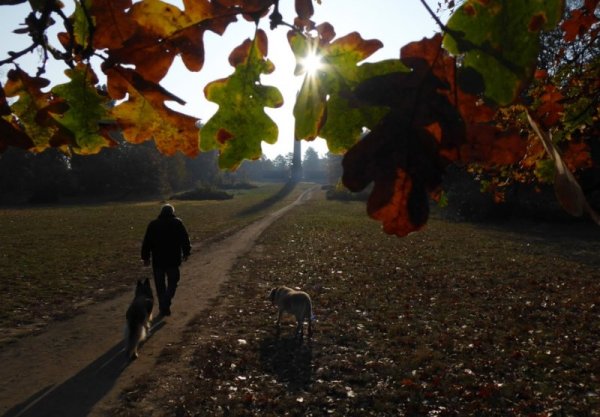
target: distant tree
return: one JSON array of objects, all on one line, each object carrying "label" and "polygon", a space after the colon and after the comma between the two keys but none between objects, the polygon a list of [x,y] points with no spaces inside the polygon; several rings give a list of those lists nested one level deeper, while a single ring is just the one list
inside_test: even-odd
[{"label": "distant tree", "polygon": [[[169,182],[166,157],[158,152],[153,144],[149,142],[138,146],[124,142],[119,147],[105,149],[96,155],[84,156],[74,155],[70,161],[73,180],[77,186],[77,194],[87,196],[108,196],[117,197],[127,195],[133,195],[137,196],[162,194],[169,192],[171,188]],[[104,173],[98,176],[98,172]]]},{"label": "distant tree", "polygon": [[198,184],[209,185],[214,185],[217,181],[219,174],[219,170],[217,161],[218,155],[216,151],[202,153],[192,158],[186,160],[187,178],[187,186],[192,187]]},{"label": "distant tree", "polygon": [[88,156],[73,155],[70,160],[71,170],[71,178],[74,184],[74,194],[79,195],[104,195],[108,193],[117,186],[121,187],[125,185],[125,181],[119,181],[119,175],[116,171],[120,168],[120,161],[121,154],[125,152],[126,145],[121,148],[106,148],[97,154]]},{"label": "distant tree", "polygon": [[338,183],[341,178],[343,173],[342,164],[343,156],[328,152],[327,155],[327,170],[328,182],[330,185],[334,185]]},{"label": "distant tree", "polygon": [[289,152],[284,156],[286,163],[286,167],[291,170],[292,165],[293,167],[294,160],[294,156],[293,152]]},{"label": "distant tree", "polygon": [[247,160],[242,163],[240,167],[237,171],[237,173],[242,175],[250,181],[262,181],[269,178],[270,173],[274,170],[273,162],[264,155],[262,155],[260,159],[251,161]]},{"label": "distant tree", "polygon": [[69,183],[68,179],[70,167],[68,157],[57,149],[50,149],[35,156],[32,166],[32,175],[36,180],[33,187],[31,196],[29,200],[33,203],[40,203],[44,204],[57,202],[62,194],[65,192],[65,188]]},{"label": "distant tree", "polygon": [[273,169],[268,175],[268,179],[272,180],[281,181],[285,181],[289,180],[290,176],[290,170],[293,153],[289,153],[290,158],[287,158],[282,155],[278,155],[274,158],[272,163]]},{"label": "distant tree", "polygon": [[33,171],[34,160],[37,155],[27,151],[17,148],[10,148],[5,152],[0,155],[0,201],[4,202],[17,201],[21,200],[25,195],[29,195],[35,182]]},{"label": "distant tree", "polygon": [[177,153],[174,155],[169,157],[169,156],[163,158],[163,162],[166,164],[167,178],[171,191],[181,191],[186,188],[187,182],[187,175],[186,162],[187,158],[181,153]]},{"label": "distant tree", "polygon": [[326,165],[325,160],[320,158],[318,154],[312,147],[308,147],[304,154],[303,163],[303,170],[304,178],[309,181],[325,182],[327,178],[327,169]]},{"label": "distant tree", "polygon": [[274,158],[273,163],[273,165],[275,169],[279,170],[283,170],[287,169],[288,165],[288,161],[286,159],[283,155],[278,155]]},{"label": "distant tree", "polygon": [[313,147],[308,147],[305,152],[304,154],[303,161],[305,168],[311,169],[313,170],[318,169],[320,163],[320,159],[318,154],[314,149]]}]

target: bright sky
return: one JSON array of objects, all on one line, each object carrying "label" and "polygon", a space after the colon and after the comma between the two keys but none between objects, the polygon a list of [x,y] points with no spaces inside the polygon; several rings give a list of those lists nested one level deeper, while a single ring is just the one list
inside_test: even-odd
[{"label": "bright sky", "polygon": [[[315,14],[312,20],[317,23],[328,22],[333,25],[338,38],[356,30],[366,39],[380,39],[385,46],[374,54],[368,61],[399,57],[399,51],[402,46],[412,41],[431,36],[437,29],[435,23],[419,0],[322,0],[320,5],[315,3]],[[254,24],[241,20],[230,25],[222,37],[210,32],[205,33],[205,65],[200,73],[192,73],[187,71],[178,57],[174,63],[168,75],[161,83],[165,88],[187,102],[185,106],[168,103],[174,109],[206,121],[217,111],[217,105],[206,100],[203,93],[204,86],[210,81],[226,77],[232,73],[233,69],[228,62],[229,53],[245,39],[253,36]],[[282,26],[273,31],[268,28],[269,20],[265,18],[261,25],[269,37],[269,57],[276,67],[274,73],[262,78],[263,84],[277,86],[284,96],[285,104],[280,108],[266,110],[279,127],[279,139],[276,145],[263,144],[263,154],[272,159],[279,154],[285,155],[293,150],[293,121],[292,110],[296,94],[303,78],[294,76],[295,59],[289,48],[286,35],[289,30]],[[30,45],[28,36],[12,34],[12,30],[23,20],[29,8],[25,6],[0,6],[0,34],[2,41],[0,48],[0,59],[6,59],[8,51],[18,51]],[[280,0],[280,8],[284,21],[292,23],[295,13],[293,0]],[[40,57],[35,53],[22,60],[22,68],[34,76]],[[50,66],[45,76],[55,83],[65,82],[62,66]],[[302,142],[302,153],[311,145],[323,157],[327,151],[326,143],[321,139],[311,142]],[[0,66],[0,79],[5,80],[5,74],[12,66]],[[432,9],[436,10],[437,0],[427,0]],[[180,0],[172,0],[168,1],[183,9]],[[72,2],[64,1],[67,6]]]}]

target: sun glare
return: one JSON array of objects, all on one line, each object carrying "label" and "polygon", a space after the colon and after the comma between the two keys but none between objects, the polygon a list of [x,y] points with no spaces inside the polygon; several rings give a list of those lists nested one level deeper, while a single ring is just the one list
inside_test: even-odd
[{"label": "sun glare", "polygon": [[323,68],[323,64],[321,56],[313,53],[309,53],[302,61],[302,65],[305,71],[310,75],[315,75],[317,71]]}]

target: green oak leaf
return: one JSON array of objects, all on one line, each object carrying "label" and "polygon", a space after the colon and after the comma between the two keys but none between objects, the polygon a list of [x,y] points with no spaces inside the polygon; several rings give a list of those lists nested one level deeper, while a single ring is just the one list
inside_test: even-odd
[{"label": "green oak leaf", "polygon": [[84,48],[87,48],[89,43],[90,23],[85,11],[84,6],[88,11],[91,5],[91,0],[85,0],[82,2],[75,2],[75,10],[72,17],[73,23],[73,30],[76,44],[80,45]]},{"label": "green oak leaf", "polygon": [[[348,95],[340,94],[333,94],[327,104],[327,120],[321,131],[320,135],[327,140],[329,149],[333,153],[343,153],[355,144],[363,133],[364,128],[372,129],[389,111],[387,107],[368,105],[359,105],[348,99]],[[374,63],[365,63],[357,67],[352,74],[352,81],[347,81],[353,88],[360,83],[371,78],[396,72],[406,72],[410,70],[399,60],[391,59]]]},{"label": "green oak leaf", "polygon": [[321,56],[323,65],[316,73],[306,75],[294,108],[294,115],[296,120],[295,133],[297,138],[311,140],[319,136],[326,140],[330,151],[334,153],[343,153],[358,141],[365,128],[372,128],[387,112],[388,108],[367,105],[356,100],[352,92],[360,83],[370,78],[396,72],[406,72],[410,70],[399,60],[393,59],[372,63],[358,64],[371,55],[383,45],[377,40],[364,40],[358,33],[353,32],[330,43],[314,38],[305,38],[294,33],[288,35],[289,43],[299,63],[310,53],[315,53]]},{"label": "green oak leaf", "polygon": [[64,99],[70,108],[64,113],[59,115],[53,113],[52,116],[58,123],[71,132],[74,138],[73,151],[79,154],[96,154],[104,147],[111,146],[114,142],[101,130],[100,123],[109,119],[108,98],[100,95],[95,87],[97,80],[95,75],[89,66],[80,65],[75,68],[66,70],[65,74],[70,78],[70,82],[56,86],[51,90],[53,94]]},{"label": "green oak leaf", "polygon": [[295,120],[295,135],[296,139],[314,140],[318,135],[325,119],[326,103],[326,90],[322,84],[319,76],[315,77],[306,76],[296,98],[296,102],[294,106],[293,113]]},{"label": "green oak leaf", "polygon": [[276,142],[278,135],[278,126],[266,115],[264,107],[278,108],[283,104],[283,98],[278,88],[262,85],[260,81],[261,74],[270,74],[274,69],[272,62],[266,58],[267,46],[266,34],[261,30],[257,30],[254,40],[248,39],[233,51],[229,59],[235,70],[231,76],[209,83],[204,90],[207,99],[219,105],[219,109],[208,121],[199,133],[201,150],[205,151],[219,149],[219,167],[233,170],[245,159],[257,159],[262,155],[261,141],[271,144]]},{"label": "green oak leaf", "polygon": [[448,30],[444,38],[444,47],[450,52],[456,55],[464,54],[464,67],[470,67],[482,75],[485,86],[484,95],[502,106],[513,102],[532,76],[536,66],[539,47],[539,32],[544,29],[550,29],[556,25],[560,19],[564,7],[563,0],[485,0],[468,0],[452,15],[447,24]]}]

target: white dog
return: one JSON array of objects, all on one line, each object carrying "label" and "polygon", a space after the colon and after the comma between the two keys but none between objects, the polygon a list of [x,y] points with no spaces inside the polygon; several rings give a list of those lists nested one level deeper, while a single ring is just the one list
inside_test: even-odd
[{"label": "white dog", "polygon": [[309,339],[312,335],[312,325],[313,315],[311,297],[305,292],[301,291],[297,291],[288,287],[282,286],[271,289],[269,297],[273,305],[278,306],[278,312],[277,327],[279,332],[281,317],[284,312],[295,316],[297,324],[295,336],[299,336],[301,341],[303,337],[303,324],[305,320],[308,321],[308,333]]}]

